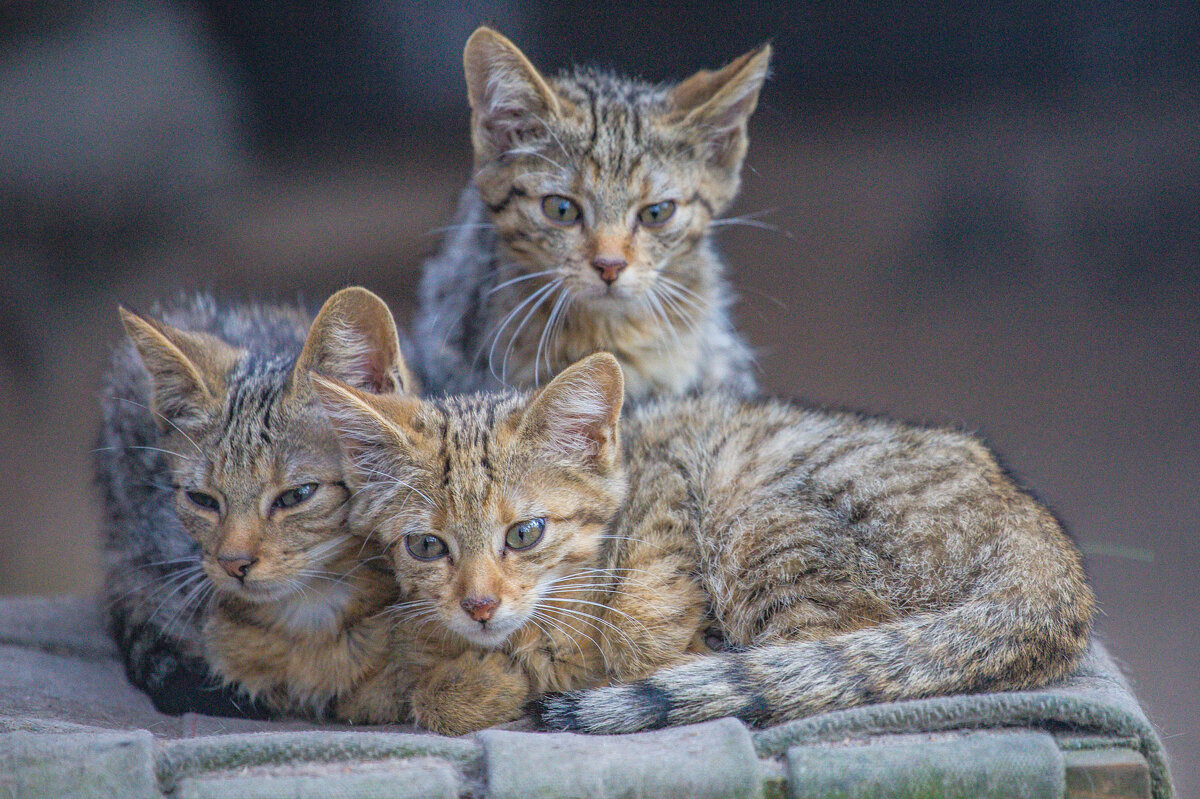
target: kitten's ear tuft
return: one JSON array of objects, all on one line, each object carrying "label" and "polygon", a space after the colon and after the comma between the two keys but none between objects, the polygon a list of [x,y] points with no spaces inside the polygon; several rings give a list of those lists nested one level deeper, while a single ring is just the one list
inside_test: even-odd
[{"label": "kitten's ear tuft", "polygon": [[772,49],[769,43],[738,58],[716,71],[701,70],[676,86],[670,93],[670,102],[674,110],[673,119],[683,126],[695,128],[707,136],[715,160],[725,166],[737,166],[744,155],[746,144],[746,123],[756,107],[761,88],[768,75]]},{"label": "kitten's ear tuft", "polygon": [[379,395],[363,391],[340,381],[310,372],[308,376],[312,387],[325,409],[344,450],[358,466],[374,462],[379,456],[407,448],[411,442],[408,425],[421,407],[421,401],[415,397],[404,394]]},{"label": "kitten's ear tuft", "polygon": [[293,380],[303,380],[310,370],[336,379],[353,387],[378,394],[389,393],[415,392],[416,387],[402,355],[397,329],[392,314],[383,300],[365,288],[351,287],[338,291],[327,300],[312,324],[302,351],[293,370]]},{"label": "kitten's ear tuft", "polygon": [[567,101],[559,97],[528,59],[511,41],[489,27],[479,27],[469,38],[464,49],[464,69],[472,115],[472,136],[477,158],[491,160],[522,144],[546,136],[546,121],[563,113]]},{"label": "kitten's ear tuft", "polygon": [[587,357],[564,370],[535,396],[520,419],[519,434],[528,437],[550,455],[571,461],[591,465],[607,470],[614,465],[618,456],[618,423],[624,397],[624,387],[622,370],[616,358],[606,351]]},{"label": "kitten's ear tuft", "polygon": [[120,306],[119,311],[126,331],[150,377],[151,385],[151,408],[159,428],[165,430],[170,425],[182,428],[201,424],[212,410],[220,404],[224,391],[225,376],[235,364],[240,354],[238,350],[210,335],[184,331],[154,320],[146,319]]}]

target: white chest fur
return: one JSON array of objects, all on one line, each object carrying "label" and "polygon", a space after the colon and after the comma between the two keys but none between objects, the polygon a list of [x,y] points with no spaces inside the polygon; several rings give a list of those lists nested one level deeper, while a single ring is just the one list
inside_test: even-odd
[{"label": "white chest fur", "polygon": [[302,593],[280,604],[279,613],[279,623],[296,633],[309,633],[335,630],[338,626],[342,615],[351,597],[351,588],[343,582],[338,582],[328,579],[313,579],[306,584]]}]

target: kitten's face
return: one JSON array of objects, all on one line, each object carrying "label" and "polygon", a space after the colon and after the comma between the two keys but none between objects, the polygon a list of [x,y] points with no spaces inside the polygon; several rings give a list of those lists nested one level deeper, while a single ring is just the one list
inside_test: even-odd
[{"label": "kitten's face", "polygon": [[[288,386],[289,371],[279,371],[236,382],[240,389],[221,398],[186,433],[169,427],[164,447],[179,455],[170,455],[177,513],[187,532],[200,544],[204,571],[218,589],[254,601],[273,601],[301,591],[352,545],[345,529],[349,491],[344,484],[340,450],[323,412],[306,386]],[[247,367],[245,354],[234,372]]]},{"label": "kitten's face", "polygon": [[564,374],[534,399],[489,396],[447,399],[435,404],[322,391],[347,449],[362,468],[351,476],[356,492],[352,525],[367,528],[388,544],[402,596],[401,615],[413,624],[453,633],[478,646],[498,647],[517,630],[561,606],[568,585],[594,584],[605,529],[625,496],[624,475],[616,461],[616,420],[623,390],[618,366],[612,361],[603,395],[595,391],[581,398],[561,389]]},{"label": "kitten's face", "polygon": [[255,603],[305,597],[306,587],[333,579],[329,568],[352,559],[361,546],[346,529],[350,490],[346,487],[340,445],[308,379],[311,369],[331,374],[376,393],[402,391],[413,384],[401,359],[395,325],[384,303],[364,289],[350,288],[333,295],[315,319],[298,358],[240,350],[211,335],[180,330],[122,311],[127,331],[150,376],[153,412],[159,425],[158,447],[168,453],[178,515],[185,529],[200,545],[203,569],[216,589]]},{"label": "kitten's face", "polygon": [[738,189],[739,172],[746,145],[745,127],[766,71],[769,49],[746,55],[718,73],[703,72],[671,89],[581,69],[546,81],[508,40],[483,28],[469,40],[465,54],[477,167],[476,184],[489,209],[511,273],[501,277],[545,273],[524,283],[526,291],[557,281],[572,304],[613,310],[657,306],[662,310],[687,302],[687,291],[711,276],[691,273],[688,256],[702,243],[710,221],[728,205]]}]

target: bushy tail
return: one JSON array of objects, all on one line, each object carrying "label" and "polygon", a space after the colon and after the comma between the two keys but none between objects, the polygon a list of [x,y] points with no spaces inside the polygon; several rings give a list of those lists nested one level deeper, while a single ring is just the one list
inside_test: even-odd
[{"label": "bushy tail", "polygon": [[961,693],[1032,688],[1066,675],[1087,646],[1092,610],[1091,595],[1085,588],[1082,596],[1067,606],[1051,607],[1020,596],[977,598],[942,612],[930,612],[820,640],[769,645],[715,655],[664,670],[636,683],[548,696],[536,708],[541,720],[547,727],[593,733],[622,733],[733,716],[752,724],[765,725],[866,704]]}]

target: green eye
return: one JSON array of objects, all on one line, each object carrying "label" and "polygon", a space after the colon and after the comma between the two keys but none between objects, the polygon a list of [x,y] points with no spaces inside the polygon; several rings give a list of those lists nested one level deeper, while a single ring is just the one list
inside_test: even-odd
[{"label": "green eye", "polygon": [[213,512],[219,512],[220,506],[219,501],[214,497],[206,493],[198,491],[186,491],[186,496],[194,505]]},{"label": "green eye", "polygon": [[410,555],[418,560],[427,561],[435,560],[447,555],[448,549],[444,541],[436,536],[429,534],[410,534],[405,537],[405,546]]},{"label": "green eye", "polygon": [[310,498],[316,491],[319,486],[318,483],[309,483],[285,490],[277,497],[272,504],[272,508],[285,509],[290,508],[299,504]]},{"label": "green eye", "polygon": [[558,195],[548,195],[542,199],[542,209],[547,218],[556,224],[565,225],[571,225],[578,221],[581,215],[580,209],[577,203],[566,197]]},{"label": "green eye", "polygon": [[512,525],[507,532],[505,542],[510,549],[517,550],[527,549],[538,543],[544,533],[546,522],[545,518],[535,518]]},{"label": "green eye", "polygon": [[645,207],[639,212],[638,217],[639,221],[644,225],[648,227],[655,227],[660,226],[670,219],[674,214],[676,207],[675,201],[665,200]]}]

